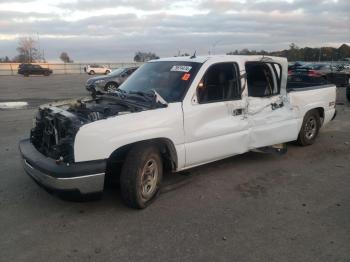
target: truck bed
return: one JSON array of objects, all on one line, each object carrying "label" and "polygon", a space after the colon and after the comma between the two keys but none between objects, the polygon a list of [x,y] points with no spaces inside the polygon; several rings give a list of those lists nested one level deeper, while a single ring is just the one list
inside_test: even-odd
[{"label": "truck bed", "polygon": [[298,117],[301,121],[300,126],[304,115],[310,110],[315,109],[319,110],[320,115],[323,119],[324,124],[328,123],[333,117],[335,113],[336,91],[336,86],[332,84],[316,85],[307,85],[298,85],[296,86],[290,85],[288,91],[287,89],[289,99],[292,106],[297,109],[298,113]]}]

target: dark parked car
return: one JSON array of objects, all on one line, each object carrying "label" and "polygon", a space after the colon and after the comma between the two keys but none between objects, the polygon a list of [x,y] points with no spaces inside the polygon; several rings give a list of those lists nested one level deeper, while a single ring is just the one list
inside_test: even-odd
[{"label": "dark parked car", "polygon": [[304,64],[300,62],[296,62],[292,64],[289,64],[288,66],[288,70],[289,72],[297,69],[304,66]]},{"label": "dark parked car", "polygon": [[341,71],[337,68],[328,64],[309,64],[301,67],[296,68],[288,72],[290,80],[291,78],[294,81],[305,81],[305,79],[309,79],[313,82],[321,82],[323,80],[336,85],[337,86],[346,86],[349,84],[350,74],[345,71]]},{"label": "dark parked car", "polygon": [[113,71],[109,74],[108,75],[95,77],[88,79],[85,86],[88,91],[93,92],[103,93],[106,92],[114,92],[137,68],[138,67],[130,67],[128,68],[120,68]]},{"label": "dark parked car", "polygon": [[39,65],[31,64],[20,64],[18,70],[18,74],[25,75],[23,76],[36,75],[41,75],[48,76],[54,72],[52,70],[48,68],[44,68]]},{"label": "dark parked car", "polygon": [[332,72],[332,69],[330,65],[324,64],[307,64],[309,65],[304,65],[293,69],[289,71],[289,75],[305,75],[313,77],[326,77],[326,75]]}]

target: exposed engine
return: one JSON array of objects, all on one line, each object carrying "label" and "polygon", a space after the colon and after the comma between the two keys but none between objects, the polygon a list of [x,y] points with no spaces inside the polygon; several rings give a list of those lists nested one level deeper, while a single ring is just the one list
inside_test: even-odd
[{"label": "exposed engine", "polygon": [[71,101],[65,101],[41,106],[37,115],[34,121],[34,126],[31,131],[30,138],[34,146],[43,154],[58,161],[69,163],[74,162],[74,139],[80,127],[86,124],[113,116],[134,112],[143,110],[142,108],[125,103],[122,102],[113,97],[104,96],[91,99],[89,98]]}]

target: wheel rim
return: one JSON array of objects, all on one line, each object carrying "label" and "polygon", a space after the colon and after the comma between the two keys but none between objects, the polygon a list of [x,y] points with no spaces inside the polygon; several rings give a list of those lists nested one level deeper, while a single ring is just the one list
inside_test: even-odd
[{"label": "wheel rim", "polygon": [[159,171],[158,166],[156,160],[152,159],[151,159],[147,161],[142,170],[141,183],[141,195],[143,199],[147,200],[151,199],[154,194],[156,191],[157,187],[157,183],[159,175]]},{"label": "wheel rim", "polygon": [[117,86],[113,84],[109,84],[107,87],[107,92],[115,92],[117,90]]},{"label": "wheel rim", "polygon": [[314,116],[310,116],[307,121],[305,127],[305,132],[306,138],[310,140],[311,139],[315,137],[317,130],[317,122],[315,117]]}]

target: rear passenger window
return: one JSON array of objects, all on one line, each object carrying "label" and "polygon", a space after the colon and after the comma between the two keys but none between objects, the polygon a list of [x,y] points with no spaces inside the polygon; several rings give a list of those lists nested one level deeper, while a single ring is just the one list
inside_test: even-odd
[{"label": "rear passenger window", "polygon": [[280,94],[281,76],[282,69],[280,65],[276,63],[254,62],[247,62],[246,65],[247,80],[248,86],[248,96],[255,97],[267,97],[276,95]]},{"label": "rear passenger window", "polygon": [[207,71],[201,81],[197,89],[197,96],[199,104],[207,103],[224,101],[241,99],[240,81],[239,80],[238,66],[233,63],[220,63],[211,66]]}]

